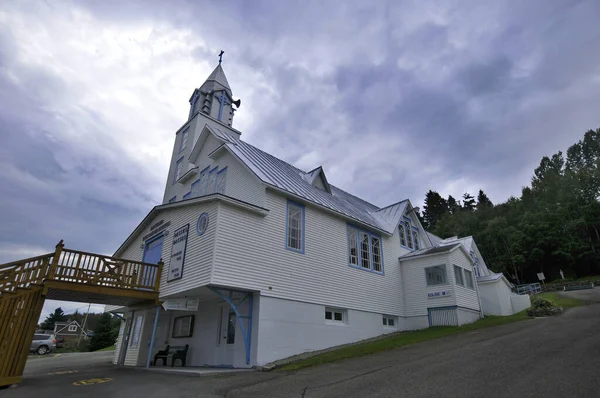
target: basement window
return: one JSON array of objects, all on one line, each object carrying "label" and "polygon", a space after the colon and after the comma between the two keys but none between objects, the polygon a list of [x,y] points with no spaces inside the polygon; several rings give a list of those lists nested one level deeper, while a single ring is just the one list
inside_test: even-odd
[{"label": "basement window", "polygon": [[382,322],[384,327],[392,328],[396,328],[397,326],[397,324],[396,317],[387,315],[383,315],[382,318]]},{"label": "basement window", "polygon": [[325,317],[326,323],[343,324],[347,323],[347,318],[346,311],[344,310],[328,308],[325,308]]}]

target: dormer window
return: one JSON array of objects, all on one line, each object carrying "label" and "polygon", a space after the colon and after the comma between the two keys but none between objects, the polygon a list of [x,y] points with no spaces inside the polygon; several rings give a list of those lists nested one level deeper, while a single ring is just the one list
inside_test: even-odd
[{"label": "dormer window", "polygon": [[417,250],[421,249],[420,239],[419,236],[419,231],[417,227],[413,225],[411,219],[407,217],[405,217],[398,225],[400,245],[410,250]]}]

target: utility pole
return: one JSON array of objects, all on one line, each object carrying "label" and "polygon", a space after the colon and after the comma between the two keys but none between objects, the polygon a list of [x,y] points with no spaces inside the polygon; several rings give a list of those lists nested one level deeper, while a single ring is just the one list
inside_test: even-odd
[{"label": "utility pole", "polygon": [[80,333],[79,338],[77,345],[78,349],[79,348],[83,332],[84,334],[85,332],[85,328],[89,313],[91,305],[91,303],[89,303],[87,312],[83,322],[82,329]]}]

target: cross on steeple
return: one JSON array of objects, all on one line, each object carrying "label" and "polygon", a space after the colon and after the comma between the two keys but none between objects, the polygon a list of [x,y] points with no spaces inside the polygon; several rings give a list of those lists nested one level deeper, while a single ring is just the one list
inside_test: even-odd
[{"label": "cross on steeple", "polygon": [[219,56],[219,64],[223,63],[222,62],[222,57],[224,53],[223,49],[222,51],[221,49]]}]

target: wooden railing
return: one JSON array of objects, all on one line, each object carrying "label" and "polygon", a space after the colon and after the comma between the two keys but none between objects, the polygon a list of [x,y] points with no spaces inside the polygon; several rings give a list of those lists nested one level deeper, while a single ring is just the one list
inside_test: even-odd
[{"label": "wooden railing", "polygon": [[56,247],[56,252],[6,264],[0,265],[0,292],[8,293],[13,292],[20,288],[28,288],[33,284],[41,284],[46,280],[50,280],[125,289],[148,290],[158,292],[163,262],[156,264],[146,263],[79,251],[66,249],[61,241]]}]

